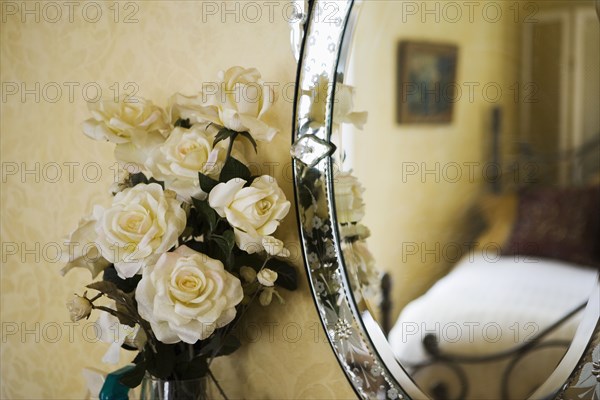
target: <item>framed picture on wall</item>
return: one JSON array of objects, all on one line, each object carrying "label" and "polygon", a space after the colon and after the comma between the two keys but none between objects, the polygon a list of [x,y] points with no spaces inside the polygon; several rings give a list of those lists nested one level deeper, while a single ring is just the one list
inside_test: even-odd
[{"label": "framed picture on wall", "polygon": [[397,59],[397,106],[396,119],[399,124],[437,124],[450,123],[452,119],[453,105],[456,100],[456,76],[458,49],[455,45],[410,41],[401,41],[398,46]]}]

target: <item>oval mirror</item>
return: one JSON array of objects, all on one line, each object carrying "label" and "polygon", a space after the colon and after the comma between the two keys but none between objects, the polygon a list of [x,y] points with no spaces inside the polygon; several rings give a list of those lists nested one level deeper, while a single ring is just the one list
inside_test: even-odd
[{"label": "oval mirror", "polygon": [[600,398],[599,280],[600,248],[600,30],[594,1],[440,2],[386,1],[316,1],[310,2],[298,75],[294,146],[297,202],[307,268],[317,306],[332,346],[353,387],[362,398],[451,399]]}]

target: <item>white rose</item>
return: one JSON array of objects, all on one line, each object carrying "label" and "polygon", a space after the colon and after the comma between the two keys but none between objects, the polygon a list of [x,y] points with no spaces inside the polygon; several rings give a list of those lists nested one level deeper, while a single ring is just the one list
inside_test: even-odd
[{"label": "white rose", "polygon": [[350,223],[354,223],[359,221],[364,217],[365,211],[365,207],[362,196],[364,189],[356,177],[349,172],[340,172],[334,176],[334,187],[336,206],[336,211],[339,223],[343,224]]},{"label": "white rose", "polygon": [[[198,122],[205,120],[238,132],[249,132],[255,140],[260,141],[270,142],[278,131],[263,121],[264,114],[268,111],[275,101],[275,94],[271,87],[267,86],[261,78],[259,71],[253,68],[247,69],[240,67],[233,67],[219,74],[220,82],[217,82],[215,87],[207,87],[204,93],[197,96],[187,102],[184,107],[179,108],[181,114]],[[200,104],[196,101],[200,98]]]},{"label": "white rose", "polygon": [[353,112],[354,104],[355,88],[351,86],[339,83],[336,83],[336,87],[334,103],[333,120],[335,124],[348,123],[354,125],[357,129],[362,129],[367,121],[368,112]]},{"label": "white rose", "polygon": [[67,308],[70,314],[70,318],[72,322],[76,322],[82,319],[89,317],[93,308],[90,300],[85,297],[74,295],[73,298],[66,303]]},{"label": "white rose", "polygon": [[[368,112],[354,112],[353,98],[355,94],[355,89],[351,86],[336,82],[334,95],[333,124],[338,125],[342,123],[348,123],[354,125],[357,129],[362,129],[367,120]],[[320,75],[316,84],[311,90],[305,91],[303,94],[311,99],[311,103],[308,115],[312,122],[321,125],[325,125],[326,115],[327,95],[330,84],[328,78],[324,75]]]},{"label": "white rose", "polygon": [[92,103],[88,103],[88,107],[93,117],[83,123],[83,132],[92,139],[109,141],[116,144],[115,156],[119,161],[143,165],[150,152],[165,139],[160,131],[168,127],[164,111],[150,102],[139,98],[133,99],[122,98],[117,101],[107,99]]},{"label": "white rose", "polygon": [[202,198],[207,195],[200,189],[198,174],[200,172],[214,179],[218,179],[227,154],[227,145],[223,140],[213,147],[214,134],[209,132],[206,127],[195,126],[190,129],[180,128],[175,128],[165,142],[160,147],[156,148],[147,161],[146,166],[157,180],[164,181],[166,187],[175,191],[187,199],[194,197]]},{"label": "white rose", "polygon": [[207,98],[201,91],[199,94],[189,96],[179,93],[174,94],[169,100],[167,108],[167,116],[171,125],[174,125],[178,119],[189,120],[192,125],[199,122],[204,125],[207,123],[203,120],[199,120],[198,116],[207,114],[212,115],[216,114],[216,108],[206,104]]},{"label": "white rose", "polygon": [[277,272],[273,271],[267,268],[263,268],[258,272],[257,276],[258,282],[264,286],[265,286],[269,287],[274,286],[275,281],[277,280],[278,276]]},{"label": "white rose", "polygon": [[246,181],[239,179],[233,179],[227,182],[216,185],[209,194],[209,204],[221,217],[225,217],[234,230],[236,242],[239,248],[250,254],[264,250],[262,242],[263,238],[272,234],[289,211],[290,203],[274,178],[267,175],[264,175],[255,179],[250,186],[244,187]]},{"label": "white rose", "polygon": [[290,253],[289,250],[284,247],[284,243],[280,240],[271,236],[266,236],[262,238],[262,244],[265,250],[268,254],[272,256],[289,257]]},{"label": "white rose", "polygon": [[73,268],[84,268],[89,270],[93,279],[111,264],[111,263],[101,256],[100,252],[95,243],[97,236],[95,229],[97,216],[92,215],[82,218],[79,222],[77,229],[73,231],[65,241],[66,250],[61,257],[61,261],[66,263],[65,267],[60,271],[63,276]]},{"label": "white rose", "polygon": [[142,267],[154,263],[162,253],[164,253],[177,244],[178,238],[186,226],[186,215],[179,201],[175,199],[174,193],[164,192],[160,185],[154,184],[139,184],[132,188],[125,189],[114,197],[112,206],[104,211],[96,224],[96,230],[98,234],[97,243],[104,258],[113,263],[120,277],[127,278],[134,276]]},{"label": "white rose", "polygon": [[235,306],[243,300],[243,291],[239,279],[227,272],[221,262],[182,245],[173,252],[163,254],[155,265],[145,270],[136,290],[136,297],[140,316],[149,322],[158,340],[164,343],[176,343],[180,341],[192,344],[199,340],[207,339],[216,329],[226,325],[234,319],[236,314]]}]

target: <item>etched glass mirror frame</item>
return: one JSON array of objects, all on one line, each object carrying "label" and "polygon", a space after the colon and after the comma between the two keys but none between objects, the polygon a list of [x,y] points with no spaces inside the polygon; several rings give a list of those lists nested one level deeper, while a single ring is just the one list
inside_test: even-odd
[{"label": "etched glass mirror frame", "polygon": [[[316,89],[321,81],[336,82],[342,76],[349,53],[344,37],[351,35],[357,22],[359,1],[351,0],[314,0],[304,4],[305,14],[302,22],[294,36],[296,45],[301,42],[295,97],[292,155],[294,160],[295,195],[306,269],[314,300],[329,341],[342,369],[359,397],[367,399],[419,399],[427,397],[395,359],[385,337],[365,303],[356,301],[350,277],[342,256],[333,192],[335,147],[330,141],[332,129],[332,113],[335,102],[334,84],[327,85],[326,93],[320,93]],[[594,398],[594,392],[600,392],[600,302],[589,301],[573,342],[557,368],[530,398],[583,398]],[[315,121],[315,108],[323,107],[322,121]],[[600,298],[600,287],[597,282],[591,299]]]}]

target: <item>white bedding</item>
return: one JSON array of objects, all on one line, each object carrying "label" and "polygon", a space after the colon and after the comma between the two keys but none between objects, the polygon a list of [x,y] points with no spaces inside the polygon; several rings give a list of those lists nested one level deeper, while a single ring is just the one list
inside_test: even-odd
[{"label": "white bedding", "polygon": [[[405,307],[390,334],[389,339],[396,356],[404,366],[425,361],[429,358],[422,347],[422,338],[428,333],[434,333],[438,337],[440,349],[445,353],[483,355],[494,353],[514,347],[530,338],[559,319],[589,298],[597,278],[597,272],[593,269],[582,268],[554,260],[528,260],[521,257],[471,256],[460,261],[451,273],[437,282],[428,292]],[[560,350],[538,351],[527,358],[515,370],[515,376],[511,381],[511,397],[521,398],[552,371],[566,349]],[[501,361],[490,364],[468,365],[466,371],[469,377],[470,392],[469,399],[498,399],[500,391],[499,381],[507,361]],[[419,373],[414,379],[424,388],[441,378],[457,391],[456,375],[448,374],[448,370],[443,368],[430,368]],[[578,314],[547,338],[572,340],[580,318]]]}]

